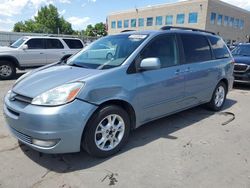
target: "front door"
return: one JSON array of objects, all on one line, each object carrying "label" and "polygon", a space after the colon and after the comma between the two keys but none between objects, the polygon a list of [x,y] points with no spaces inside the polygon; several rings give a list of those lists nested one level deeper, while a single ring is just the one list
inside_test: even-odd
[{"label": "front door", "polygon": [[19,55],[19,60],[21,63],[21,65],[28,66],[38,66],[45,65],[47,61],[46,56],[46,51],[44,43],[44,39],[35,38],[29,40],[25,43],[28,47],[28,49],[22,50]]},{"label": "front door", "polygon": [[156,57],[160,59],[161,64],[161,68],[156,70],[145,71],[136,73],[137,89],[135,97],[137,101],[137,115],[139,123],[144,123],[153,119],[161,117],[174,112],[182,108],[181,101],[184,96],[184,78],[183,74],[180,74],[179,54],[175,35],[171,35],[161,35],[156,38],[143,50],[138,58],[137,62],[143,59],[152,57]]}]

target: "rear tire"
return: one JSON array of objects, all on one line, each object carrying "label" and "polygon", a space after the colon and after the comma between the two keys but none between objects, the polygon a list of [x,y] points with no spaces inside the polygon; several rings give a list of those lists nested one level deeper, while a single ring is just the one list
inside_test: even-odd
[{"label": "rear tire", "polygon": [[14,77],[16,74],[16,68],[13,63],[6,61],[0,61],[0,79],[3,80],[8,80],[14,78]]},{"label": "rear tire", "polygon": [[224,82],[220,82],[216,87],[213,93],[212,99],[211,100],[207,105],[210,110],[215,111],[219,111],[223,108],[226,98],[227,92],[227,88]]},{"label": "rear tire", "polygon": [[124,146],[128,139],[130,130],[130,121],[128,113],[123,109],[118,106],[114,105],[111,105],[103,107],[94,114],[92,116],[88,122],[82,140],[82,145],[87,152],[91,155],[95,157],[106,157],[114,154],[118,152]]}]

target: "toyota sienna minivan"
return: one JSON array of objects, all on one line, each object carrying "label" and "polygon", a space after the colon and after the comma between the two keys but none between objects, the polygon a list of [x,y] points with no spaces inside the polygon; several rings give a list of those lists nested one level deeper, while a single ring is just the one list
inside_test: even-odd
[{"label": "toyota sienna minivan", "polygon": [[[128,32],[101,38],[67,60],[52,64],[32,71],[20,77],[4,98],[4,112],[10,132],[21,142],[41,152],[48,153],[60,153],[79,152],[82,147],[92,156],[105,157],[118,152],[128,139],[130,131],[150,121],[191,108],[198,105],[205,104],[211,109],[217,111],[221,110],[225,101],[228,91],[232,88],[233,80],[233,59],[228,49],[222,39],[213,33],[200,30],[171,27],[165,27],[158,31]],[[97,46],[107,47],[114,50],[111,57],[105,53],[101,56],[96,57],[92,52]]]}]

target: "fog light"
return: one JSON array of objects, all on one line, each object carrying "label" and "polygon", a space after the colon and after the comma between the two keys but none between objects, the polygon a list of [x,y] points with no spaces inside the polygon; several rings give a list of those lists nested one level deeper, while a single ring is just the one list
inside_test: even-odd
[{"label": "fog light", "polygon": [[60,140],[46,140],[32,139],[32,144],[43,147],[51,147],[55,146],[58,142]]}]

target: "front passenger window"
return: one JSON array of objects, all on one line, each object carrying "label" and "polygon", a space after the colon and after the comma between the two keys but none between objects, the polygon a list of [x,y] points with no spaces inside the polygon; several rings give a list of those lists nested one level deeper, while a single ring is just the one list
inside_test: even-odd
[{"label": "front passenger window", "polygon": [[162,68],[174,66],[178,64],[177,51],[176,41],[174,36],[162,36],[158,37],[145,48],[141,54],[141,59],[155,57],[160,59],[161,65]]},{"label": "front passenger window", "polygon": [[28,49],[44,49],[45,48],[44,44],[44,40],[42,39],[31,39],[25,43],[28,45]]}]

